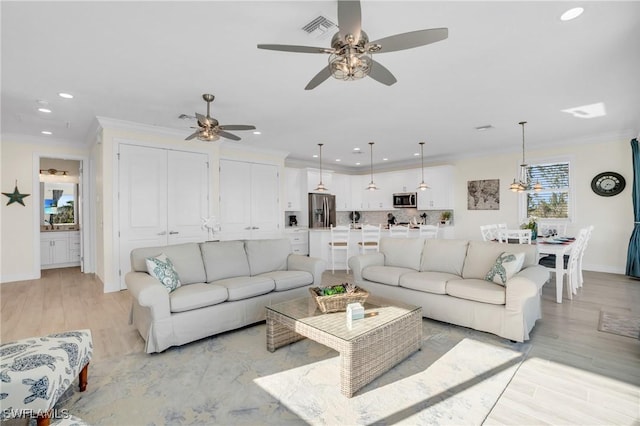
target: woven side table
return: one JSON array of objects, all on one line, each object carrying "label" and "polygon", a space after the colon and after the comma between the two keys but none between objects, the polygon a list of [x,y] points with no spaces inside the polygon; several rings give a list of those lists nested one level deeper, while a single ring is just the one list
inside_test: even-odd
[{"label": "woven side table", "polygon": [[390,302],[374,298],[370,298],[365,306],[365,318],[353,321],[351,327],[348,326],[345,312],[322,314],[311,298],[301,298],[267,307],[267,349],[272,352],[278,348],[306,337],[340,352],[340,362],[341,392],[347,397],[352,397],[354,393],[415,352],[420,348],[422,337],[422,313],[421,308],[396,302]]}]

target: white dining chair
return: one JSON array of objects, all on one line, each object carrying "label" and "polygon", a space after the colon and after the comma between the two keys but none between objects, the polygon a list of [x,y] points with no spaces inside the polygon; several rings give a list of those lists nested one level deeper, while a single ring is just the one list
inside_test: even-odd
[{"label": "white dining chair", "polygon": [[[587,238],[588,228],[584,228],[580,230],[569,255],[564,257],[563,262],[563,268],[562,273],[566,278],[567,298],[572,299],[573,294],[576,294],[578,286],[579,276],[579,260],[585,243]],[[556,266],[556,260],[555,256],[547,256],[542,258],[538,262],[539,264],[552,270],[553,273],[557,273]]]},{"label": "white dining chair", "polygon": [[430,239],[437,239],[438,237],[439,230],[439,226],[435,225],[419,225],[419,237]]},{"label": "white dining chair", "polygon": [[511,230],[507,229],[497,229],[498,237],[498,241],[501,243],[510,243],[527,244],[531,244],[532,232],[530,229],[515,229]]},{"label": "white dining chair", "polygon": [[409,228],[408,226],[398,225],[390,225],[389,229],[389,233],[390,237],[401,238],[408,238],[409,234]]},{"label": "white dining chair", "polygon": [[365,224],[361,229],[361,238],[358,243],[360,250],[360,254],[365,254],[367,250],[372,250],[379,251],[379,243],[381,235],[381,225],[374,226]]},{"label": "white dining chair", "polygon": [[583,266],[582,268],[583,261],[583,257],[591,237],[594,227],[595,226],[591,225],[586,228],[587,231],[585,235],[585,240],[583,244],[578,262],[578,274],[577,287],[580,288],[582,287],[584,281],[583,276]]},{"label": "white dining chair", "polygon": [[332,226],[330,230],[331,234],[331,239],[329,243],[331,252],[332,268],[332,273],[335,273],[335,260],[336,252],[344,252],[345,262],[347,274],[349,271],[348,260],[349,246],[350,230],[350,226]]},{"label": "white dining chair", "polygon": [[497,240],[497,225],[493,224],[489,224],[487,225],[481,225],[480,228],[481,233],[484,241],[493,241]]}]

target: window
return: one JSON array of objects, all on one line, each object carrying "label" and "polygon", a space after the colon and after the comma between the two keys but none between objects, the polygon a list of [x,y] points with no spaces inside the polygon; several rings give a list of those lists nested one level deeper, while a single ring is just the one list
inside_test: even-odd
[{"label": "window", "polygon": [[539,182],[543,188],[541,191],[536,192],[532,190],[524,191],[522,197],[526,207],[526,215],[521,216],[527,219],[532,216],[539,218],[570,219],[571,206],[570,175],[570,165],[569,161],[558,161],[542,164],[532,164],[527,167],[527,174],[530,182],[535,183]]}]

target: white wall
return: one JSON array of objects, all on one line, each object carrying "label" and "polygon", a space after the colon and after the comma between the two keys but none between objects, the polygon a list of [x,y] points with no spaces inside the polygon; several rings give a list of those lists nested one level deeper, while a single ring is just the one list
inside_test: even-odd
[{"label": "white wall", "polygon": [[39,218],[35,217],[34,202],[39,206],[39,182],[37,177],[39,168],[38,156],[45,157],[59,157],[67,155],[71,157],[87,157],[88,153],[85,147],[72,146],[59,144],[53,145],[45,139],[39,140],[23,140],[3,137],[1,144],[1,184],[2,192],[13,192],[16,179],[20,193],[32,194],[24,199],[25,207],[17,203],[6,206],[8,198],[3,195],[0,201],[0,234],[1,238],[0,259],[0,282],[7,282],[40,278],[39,252],[40,248],[39,242],[36,246],[33,241],[39,241]]},{"label": "white wall", "polygon": [[[590,225],[596,226],[584,258],[584,269],[624,274],[628,245],[633,225],[631,186],[633,176],[630,144],[628,140],[618,141],[567,146],[544,150],[527,152],[527,161],[533,163],[538,159],[557,157],[571,157],[571,163],[575,206],[573,219],[569,227],[569,233],[575,234],[578,229]],[[481,239],[479,226],[484,224],[504,222],[513,227],[519,226],[518,213],[518,195],[509,191],[508,186],[516,175],[521,158],[518,153],[466,159],[454,162],[456,169],[455,208],[454,214],[457,238],[472,239]],[[496,211],[467,210],[467,180],[500,179],[500,210]],[[590,184],[593,177],[602,171],[615,171],[621,173],[627,181],[627,186],[621,194],[611,197],[600,197],[591,190]]]}]

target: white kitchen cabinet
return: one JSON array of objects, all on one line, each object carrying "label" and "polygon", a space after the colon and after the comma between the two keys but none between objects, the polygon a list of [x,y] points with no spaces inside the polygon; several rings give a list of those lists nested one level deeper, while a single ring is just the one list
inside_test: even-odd
[{"label": "white kitchen cabinet", "polygon": [[277,237],[280,230],[279,180],[278,167],[270,164],[253,163],[230,160],[220,160],[220,238],[225,240],[270,238]]},{"label": "white kitchen cabinet", "polygon": [[307,255],[309,254],[309,242],[308,238],[309,232],[307,228],[302,228],[290,227],[285,229],[285,234],[291,242],[292,250],[294,254]]},{"label": "white kitchen cabinet", "polygon": [[285,211],[300,211],[302,206],[302,174],[303,170],[294,168],[284,168],[285,186]]},{"label": "white kitchen cabinet", "polygon": [[52,231],[50,232],[43,232],[40,234],[41,246],[41,268],[44,269],[74,266],[80,266],[79,231]]},{"label": "white kitchen cabinet", "polygon": [[332,188],[330,188],[330,192],[336,196],[336,211],[349,211],[353,210],[352,204],[351,185],[351,180],[352,176],[344,174],[333,173],[332,178]]},{"label": "white kitchen cabinet", "polygon": [[446,210],[453,209],[454,170],[452,166],[445,166],[427,167],[424,172],[425,182],[431,188],[425,191],[418,191],[418,210]]},{"label": "white kitchen cabinet", "polygon": [[[320,182],[320,169],[307,169],[307,192],[312,193],[316,193],[320,192],[316,190],[317,187]],[[323,185],[327,188],[329,193],[333,193],[333,185],[332,178],[333,172],[323,170],[322,175],[322,181]]]}]

